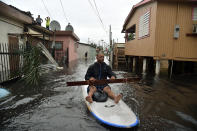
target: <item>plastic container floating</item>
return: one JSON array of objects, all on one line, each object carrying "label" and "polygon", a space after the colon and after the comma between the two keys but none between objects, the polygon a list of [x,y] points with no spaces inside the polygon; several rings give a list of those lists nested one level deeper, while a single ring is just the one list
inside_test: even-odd
[{"label": "plastic container floating", "polygon": [[6,97],[6,96],[10,94],[11,93],[7,90],[3,88],[0,88],[0,98]]}]

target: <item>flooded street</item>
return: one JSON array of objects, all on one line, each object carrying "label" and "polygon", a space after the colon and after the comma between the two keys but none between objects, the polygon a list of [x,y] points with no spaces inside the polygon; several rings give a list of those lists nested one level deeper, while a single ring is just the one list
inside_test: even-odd
[{"label": "flooded street", "polygon": [[[44,79],[40,87],[29,87],[24,85],[20,82],[15,83],[5,86],[11,93],[8,97],[0,100],[0,130],[6,131],[15,130],[20,131],[27,130],[32,131],[36,130],[65,131],[84,131],[127,130],[133,130],[135,129],[120,129],[107,126],[100,123],[92,116],[88,110],[82,97],[82,92],[81,87],[66,87],[66,81],[79,81],[83,80],[88,66],[94,62],[93,60],[88,61],[80,60],[82,61],[77,61],[68,67],[65,67],[64,70],[56,72],[52,72],[44,76]],[[197,76],[182,76],[176,77],[176,80],[170,80],[165,77],[149,75],[144,75],[143,80],[136,84],[129,83],[125,84],[123,83],[111,84],[112,90],[116,93],[123,93],[123,100],[135,113],[139,117],[140,123],[139,127],[135,130],[142,131],[193,131],[197,130]],[[131,77],[135,75],[124,71],[114,71],[119,78]]]}]

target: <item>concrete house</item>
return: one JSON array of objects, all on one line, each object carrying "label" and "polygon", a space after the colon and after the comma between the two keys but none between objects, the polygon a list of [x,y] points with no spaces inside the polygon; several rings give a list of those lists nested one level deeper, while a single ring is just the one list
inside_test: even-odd
[{"label": "concrete house", "polygon": [[54,51],[56,61],[58,62],[65,63],[63,64],[68,63],[72,61],[77,60],[78,56],[77,55],[78,41],[80,40],[76,34],[75,35],[73,27],[69,24],[68,24],[65,31],[56,31],[55,34],[55,53]]},{"label": "concrete house", "polygon": [[[125,33],[125,40],[126,44],[125,49],[125,55],[129,56],[129,61],[131,64],[131,66],[136,64],[134,63],[144,63],[139,67],[144,67],[144,70],[152,61],[156,64],[155,69],[156,73],[159,73],[160,69],[164,66],[170,67],[174,65],[186,63],[183,66],[189,63],[194,65],[197,60],[197,6],[197,0],[144,0],[133,6],[126,19],[123,26],[122,33]],[[191,62],[185,62],[189,60]]]},{"label": "concrete house", "polygon": [[0,44],[1,50],[0,48],[1,53],[0,58],[0,82],[3,82],[9,80],[14,71],[19,68],[20,57],[18,56],[12,57],[14,56],[6,55],[6,54],[10,52],[13,52],[13,50],[18,49],[19,49],[19,45],[24,45],[22,44],[26,41],[25,40],[20,34],[23,34],[25,25],[28,24],[32,24],[33,20],[30,13],[21,11],[16,8],[12,6],[10,6],[0,1]]},{"label": "concrete house", "polygon": [[21,34],[25,31],[24,30],[25,25],[34,23],[33,22],[33,19],[30,12],[25,12],[18,9],[12,6],[10,6],[0,1],[0,35],[0,42],[3,43],[9,43],[9,42],[13,43],[17,41],[16,45],[17,44],[23,41],[22,38],[15,35],[10,35],[13,34]]},{"label": "concrete house", "polygon": [[96,53],[96,47],[93,46],[89,44],[83,43],[79,43],[78,46],[77,50],[78,58],[79,59],[95,59]]},{"label": "concrete house", "polygon": [[36,24],[30,12],[21,11],[21,10],[14,7],[10,5],[8,5],[0,1],[0,49],[1,53],[0,58],[0,69],[1,75],[0,82],[6,81],[15,77],[15,72],[20,68],[22,60],[22,58],[17,52],[21,47],[30,43],[34,45],[35,45],[39,42],[43,43],[46,47],[50,47],[50,45],[52,41],[51,36],[53,36],[53,32],[48,30],[47,29]]}]

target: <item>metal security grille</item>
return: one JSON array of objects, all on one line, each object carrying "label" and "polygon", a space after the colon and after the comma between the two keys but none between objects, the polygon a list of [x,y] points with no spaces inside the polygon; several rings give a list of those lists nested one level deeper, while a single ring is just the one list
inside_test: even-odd
[{"label": "metal security grille", "polygon": [[19,76],[20,74],[23,63],[23,53],[24,47],[25,46],[16,44],[8,43],[0,43],[0,83],[7,81],[11,79],[13,79]]}]

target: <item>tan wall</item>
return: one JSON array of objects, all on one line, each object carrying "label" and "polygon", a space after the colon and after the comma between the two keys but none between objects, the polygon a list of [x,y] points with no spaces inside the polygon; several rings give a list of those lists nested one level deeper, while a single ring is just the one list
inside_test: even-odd
[{"label": "tan wall", "polygon": [[[163,2],[159,2],[157,6],[157,19],[156,32],[156,36],[155,53],[156,59],[170,59],[188,61],[197,61],[197,37],[187,36],[186,35],[187,33],[191,33],[192,31],[192,22],[193,24],[192,17],[192,5],[186,3],[182,4],[179,3],[179,5],[176,3]],[[178,40],[173,38],[174,34],[174,28],[177,23],[180,27],[180,31]]]},{"label": "tan wall", "polygon": [[[128,23],[126,27],[126,30],[135,24],[136,24],[136,36],[135,40],[128,41],[126,44],[125,51],[125,55],[140,56],[154,56],[154,52],[155,38],[155,32],[156,20],[157,2],[153,2],[146,5],[142,6],[138,8],[137,9]],[[150,36],[142,39],[139,39],[138,34],[139,34],[138,29],[139,31],[139,20],[140,16],[141,16],[149,10],[151,10],[150,17]]]}]

